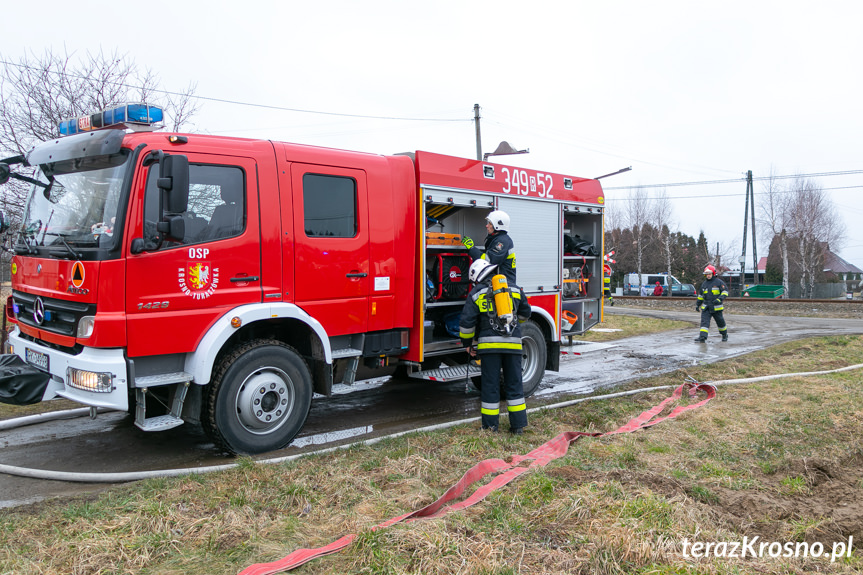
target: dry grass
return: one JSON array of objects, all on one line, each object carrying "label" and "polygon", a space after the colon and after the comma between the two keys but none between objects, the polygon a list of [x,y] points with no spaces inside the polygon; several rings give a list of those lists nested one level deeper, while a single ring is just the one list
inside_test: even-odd
[{"label": "dry grass", "polygon": [[606,329],[617,329],[621,331],[607,332],[589,331],[582,336],[578,336],[581,340],[600,342],[615,340],[623,338],[685,328],[693,327],[693,322],[670,320],[606,313],[603,317],[603,322],[597,326]]},{"label": "dry grass", "polygon": [[[274,560],[296,549],[324,545],[348,533],[360,534],[356,542],[341,553],[308,563],[299,573],[454,573],[477,574],[536,573],[837,573],[859,573],[863,567],[860,551],[847,560],[769,558],[693,560],[682,557],[681,541],[737,541],[758,536],[763,540],[820,542],[863,541],[863,392],[860,372],[720,387],[716,401],[638,434],[578,440],[564,458],[531,472],[464,512],[373,531],[373,525],[434,501],[477,460],[524,453],[562,431],[612,430],[667,396],[659,391],[532,414],[530,432],[520,437],[478,433],[472,426],[414,435],[280,465],[244,464],[225,473],[141,482],[91,497],[0,511],[0,573],[141,574],[198,574],[235,573],[251,563]],[[690,374],[700,380],[716,380],[863,363],[863,337],[834,337],[789,343],[742,358],[692,369]],[[684,373],[639,382],[642,387],[682,382]]]}]

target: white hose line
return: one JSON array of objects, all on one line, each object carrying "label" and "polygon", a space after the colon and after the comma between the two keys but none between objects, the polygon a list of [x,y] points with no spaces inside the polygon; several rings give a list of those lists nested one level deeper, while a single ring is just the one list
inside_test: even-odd
[{"label": "white hose line", "polygon": [[[8,420],[0,421],[0,431],[3,431],[20,427],[56,420],[77,418],[82,416],[89,415],[91,407],[78,408],[67,410],[41,413]],[[102,408],[98,408],[98,413],[104,413],[114,411],[109,409]]]},{"label": "white hose line", "polygon": [[[134,472],[104,473],[64,472],[34,469],[0,464],[0,473],[29,478],[73,482],[96,483],[121,483],[152,478],[173,477],[189,474],[197,474],[228,470],[240,465],[233,463],[215,466]],[[384,440],[411,434],[434,431],[479,421],[479,416],[405,431],[315,451],[263,460],[255,460],[259,464],[274,464],[286,462],[309,456],[323,454],[362,445],[372,445]],[[611,399],[660,390],[675,389],[680,386],[672,385],[665,385],[577,399],[528,409],[529,414],[544,410],[557,409],[571,406],[582,402]],[[705,383],[716,386],[747,383],[792,377],[803,377],[829,374],[859,369],[863,368],[863,363],[825,371],[782,374],[739,379],[721,380]],[[65,412],[54,412],[69,417],[71,412],[83,411],[89,414],[89,407],[82,410],[69,410]],[[30,420],[34,415],[2,422],[9,424],[22,420]],[[12,429],[14,425],[6,425],[3,429]]]},{"label": "white hose line", "polygon": [[713,382],[703,382],[712,385],[725,385],[743,383],[750,383],[772,379],[795,377],[804,377],[822,375],[835,373],[854,370],[863,368],[863,364],[858,364],[850,366],[824,371],[794,373],[739,379],[720,380]]}]

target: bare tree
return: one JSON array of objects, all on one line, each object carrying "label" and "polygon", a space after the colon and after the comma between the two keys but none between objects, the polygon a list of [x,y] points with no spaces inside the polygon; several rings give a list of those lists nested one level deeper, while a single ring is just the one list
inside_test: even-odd
[{"label": "bare tree", "polygon": [[[193,94],[196,87],[190,85],[183,93],[170,93],[159,89],[159,79],[149,70],[142,70],[126,55],[101,52],[80,57],[66,50],[59,54],[49,50],[42,55],[27,55],[14,62],[0,54],[0,76],[0,152],[4,157],[24,154],[37,143],[58,137],[57,126],[62,120],[98,111],[123,103],[140,102],[162,106],[174,129],[189,121],[199,109]],[[2,188],[2,205],[13,224],[20,221],[29,187],[16,182],[11,182]]]},{"label": "bare tree", "polygon": [[778,245],[782,267],[782,283],[784,290],[783,298],[787,298],[789,293],[789,274],[788,229],[791,224],[790,217],[790,207],[789,196],[778,183],[772,166],[770,174],[762,185],[759,222],[761,226],[762,234],[762,241],[770,245],[774,238],[778,237]]},{"label": "bare tree", "polygon": [[607,197],[605,200],[604,217],[604,230],[610,231],[621,227],[621,217],[622,207],[620,202],[616,201],[609,201]]},{"label": "bare tree", "polygon": [[821,187],[815,181],[798,178],[791,186],[788,209],[793,227],[792,233],[797,249],[796,255],[801,273],[800,277],[801,297],[806,298],[814,297],[815,284],[819,274],[823,269],[823,250],[830,244],[837,246],[844,240],[845,228],[833,203],[826,195]]},{"label": "bare tree", "polygon": [[[718,271],[721,266],[725,265],[725,263],[734,261],[733,256],[737,249],[735,243],[730,241],[718,241],[715,243],[708,243],[708,260],[711,261]],[[712,250],[709,248],[715,248]]]},{"label": "bare tree", "polygon": [[639,279],[639,287],[641,282],[640,278],[643,271],[643,264],[644,254],[648,240],[645,227],[649,224],[651,217],[651,200],[647,191],[643,188],[638,187],[630,190],[623,214],[623,219],[627,227],[632,230],[633,237],[636,254],[636,269]]},{"label": "bare tree", "polygon": [[[664,188],[658,192],[653,201],[652,209],[653,215],[652,219],[657,231],[665,261],[665,270],[669,276],[672,275],[672,253],[674,245],[673,237],[676,230],[671,230],[674,225],[673,221],[673,206]],[[671,295],[670,285],[668,295]]]}]

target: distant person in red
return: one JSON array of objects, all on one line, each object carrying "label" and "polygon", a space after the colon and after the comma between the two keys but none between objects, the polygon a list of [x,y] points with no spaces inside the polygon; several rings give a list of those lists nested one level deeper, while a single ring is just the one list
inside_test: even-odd
[{"label": "distant person in red", "polygon": [[653,293],[654,296],[661,296],[663,293],[663,289],[659,282],[657,280]]}]

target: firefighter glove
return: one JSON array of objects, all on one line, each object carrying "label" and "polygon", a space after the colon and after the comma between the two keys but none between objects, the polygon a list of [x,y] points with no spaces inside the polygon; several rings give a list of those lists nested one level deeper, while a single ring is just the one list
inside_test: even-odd
[{"label": "firefighter glove", "polygon": [[463,245],[468,249],[470,249],[474,247],[474,241],[469,237],[465,236],[462,240]]}]

